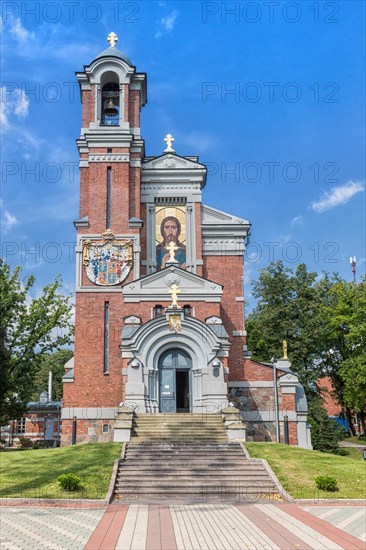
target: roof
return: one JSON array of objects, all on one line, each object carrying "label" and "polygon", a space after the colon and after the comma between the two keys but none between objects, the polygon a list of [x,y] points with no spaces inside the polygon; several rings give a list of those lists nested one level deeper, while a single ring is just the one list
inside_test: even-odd
[{"label": "roof", "polygon": [[37,401],[31,401],[27,403],[27,408],[30,409],[38,408],[41,409],[49,409],[58,408],[62,405],[60,401],[53,401],[44,403]]},{"label": "roof", "polygon": [[126,61],[130,66],[134,66],[133,65],[131,61],[127,55],[122,51],[115,47],[108,47],[108,48],[104,50],[97,55],[95,59],[101,58],[104,57],[117,57]]}]

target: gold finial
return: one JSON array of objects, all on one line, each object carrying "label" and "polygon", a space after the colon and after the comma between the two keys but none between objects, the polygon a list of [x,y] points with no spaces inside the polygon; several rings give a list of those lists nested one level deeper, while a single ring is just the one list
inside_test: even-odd
[{"label": "gold finial", "polygon": [[172,262],[178,263],[176,259],[175,258],[175,251],[179,250],[179,247],[176,246],[174,242],[175,241],[171,241],[167,247],[168,253],[169,251],[170,256],[167,263]]},{"label": "gold finial", "polygon": [[288,359],[287,351],[288,351],[287,341],[285,340],[283,340],[283,359]]},{"label": "gold finial", "polygon": [[169,132],[164,139],[164,142],[166,142],[167,146],[165,150],[164,149],[164,153],[169,152],[175,152],[173,148],[172,147],[172,142],[174,142],[175,141],[173,137]]},{"label": "gold finial", "polygon": [[171,293],[172,299],[172,303],[170,307],[178,306],[177,300],[178,298],[178,294],[181,292],[177,284],[173,283],[175,284],[172,284],[169,290],[170,295]]},{"label": "gold finial", "polygon": [[117,41],[118,43],[118,38],[116,34],[113,32],[112,32],[108,35],[107,40],[109,43],[110,41],[110,47],[114,48]]}]

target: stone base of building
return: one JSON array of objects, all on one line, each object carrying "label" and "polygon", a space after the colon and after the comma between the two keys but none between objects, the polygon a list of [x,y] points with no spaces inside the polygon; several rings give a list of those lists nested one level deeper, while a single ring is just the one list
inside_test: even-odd
[{"label": "stone base of building", "polygon": [[[85,443],[93,443],[114,442],[114,430],[115,420],[108,420],[90,419],[88,420],[76,420],[76,444]],[[68,446],[73,444],[73,420],[63,420],[62,425],[61,442],[61,446]]]}]

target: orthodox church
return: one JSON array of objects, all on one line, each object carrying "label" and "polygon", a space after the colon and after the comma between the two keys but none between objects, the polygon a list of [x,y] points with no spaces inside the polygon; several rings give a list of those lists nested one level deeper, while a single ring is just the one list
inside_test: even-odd
[{"label": "orthodox church", "polygon": [[161,153],[151,157],[145,156],[145,146],[141,133],[140,114],[147,101],[147,79],[145,73],[138,72],[126,54],[116,47],[117,37],[111,32],[108,38],[110,46],[76,74],[80,87],[82,110],[82,129],[77,143],[80,165],[80,216],[74,223],[77,233],[76,260],[76,294],[75,355],[65,366],[62,418],[62,445],[69,445],[72,440],[93,442],[116,440],[116,415],[121,404],[133,407],[135,411],[154,414],[217,413],[232,403],[239,410],[246,427],[246,440],[259,441],[283,440],[286,435],[290,444],[311,448],[304,391],[286,358],[274,364],[255,363],[247,350],[244,319],[243,260],[251,225],[246,219],[237,217],[202,203],[207,176],[207,169],[196,156],[180,156],[172,134],[165,136]]}]

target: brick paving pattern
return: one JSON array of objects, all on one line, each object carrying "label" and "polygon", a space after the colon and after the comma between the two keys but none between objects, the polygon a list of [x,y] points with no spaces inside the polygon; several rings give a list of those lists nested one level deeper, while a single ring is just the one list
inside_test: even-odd
[{"label": "brick paving pattern", "polygon": [[323,506],[321,507],[304,507],[304,510],[320,518],[325,520],[335,526],[357,537],[366,542],[366,510],[365,506],[358,506],[360,507],[353,506],[350,508],[338,508]]},{"label": "brick paving pattern", "polygon": [[365,550],[366,507],[358,505],[313,505],[281,503],[225,504],[181,504],[151,505],[135,503],[131,504],[113,504],[101,509],[64,506],[55,507],[37,506],[0,506],[1,528],[1,550],[26,550],[30,549],[75,550],[185,550],[308,550]]},{"label": "brick paving pattern", "polygon": [[60,508],[30,507],[0,507],[1,540],[1,550],[26,550],[30,549],[75,550],[83,549],[103,516],[105,510],[69,510]]}]

